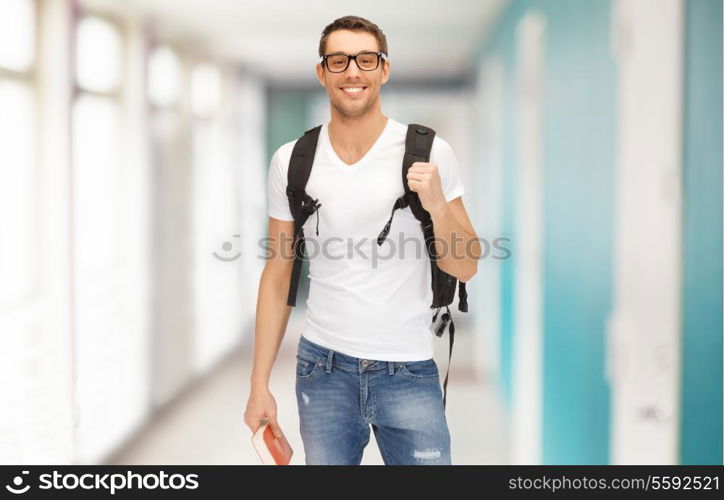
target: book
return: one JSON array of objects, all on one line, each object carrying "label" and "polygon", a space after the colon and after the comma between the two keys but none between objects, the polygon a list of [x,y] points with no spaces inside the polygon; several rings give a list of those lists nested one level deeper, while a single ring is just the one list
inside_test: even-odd
[{"label": "book", "polygon": [[259,457],[264,465],[288,465],[294,452],[280,428],[281,437],[276,438],[270,425],[267,419],[264,419],[259,427],[252,436],[252,443]]}]

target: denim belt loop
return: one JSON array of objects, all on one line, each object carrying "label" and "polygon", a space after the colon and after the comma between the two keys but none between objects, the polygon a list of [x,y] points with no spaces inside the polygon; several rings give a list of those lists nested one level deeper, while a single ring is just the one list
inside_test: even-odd
[{"label": "denim belt loop", "polygon": [[332,363],[334,351],[330,349],[328,352],[327,361],[325,371],[328,373],[332,372],[331,371]]},{"label": "denim belt loop", "polygon": [[394,375],[394,362],[392,361],[388,361],[388,371],[389,375]]}]

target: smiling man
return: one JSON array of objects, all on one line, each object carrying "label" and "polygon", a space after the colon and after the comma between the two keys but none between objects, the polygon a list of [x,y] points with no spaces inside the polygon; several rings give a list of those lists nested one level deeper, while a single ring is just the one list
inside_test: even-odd
[{"label": "smiling man", "polygon": [[[401,176],[407,126],[381,113],[380,91],[391,75],[386,37],[374,23],[352,15],[335,20],[322,31],[316,75],[330,98],[331,121],[321,126],[306,192],[324,205],[303,227],[307,248],[321,249],[310,256],[310,285],[305,324],[297,349],[296,388],[301,433],[307,464],[360,464],[372,428],[385,464],[451,464],[450,441],[430,328],[431,272],[420,224],[408,207],[400,210],[391,225],[384,258],[372,259],[368,252],[377,252],[376,238],[385,223],[395,202],[404,192]],[[250,395],[244,419],[253,432],[265,417],[278,432],[276,401],[268,389],[269,376],[291,312],[287,299],[292,268],[294,221],[286,194],[288,168],[296,140],[278,147],[272,158],[269,173],[269,225],[270,255],[260,281],[255,331],[255,348]],[[461,199],[464,191],[454,153],[447,142],[435,134],[428,163],[417,162],[409,169],[406,180],[433,221],[439,268],[465,283],[476,273],[480,246]],[[363,252],[349,255],[352,243]]]}]

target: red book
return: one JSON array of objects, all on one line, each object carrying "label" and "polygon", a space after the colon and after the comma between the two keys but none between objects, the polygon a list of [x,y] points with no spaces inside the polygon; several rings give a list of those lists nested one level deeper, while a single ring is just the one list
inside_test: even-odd
[{"label": "red book", "polygon": [[294,452],[280,428],[281,437],[276,438],[271,427],[266,419],[265,419],[253,435],[252,440],[253,445],[264,465],[288,465]]}]

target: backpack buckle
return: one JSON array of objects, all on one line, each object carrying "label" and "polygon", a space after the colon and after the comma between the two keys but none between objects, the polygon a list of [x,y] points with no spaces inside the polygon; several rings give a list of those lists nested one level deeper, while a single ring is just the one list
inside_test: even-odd
[{"label": "backpack buckle", "polygon": [[434,334],[438,337],[441,337],[443,334],[446,327],[450,321],[451,319],[449,312],[445,312],[441,317],[441,319],[440,323],[436,329]]},{"label": "backpack buckle", "polygon": [[309,215],[311,215],[322,205],[318,203],[318,199],[311,200],[313,199],[311,197],[307,197],[302,203],[302,210]]}]

